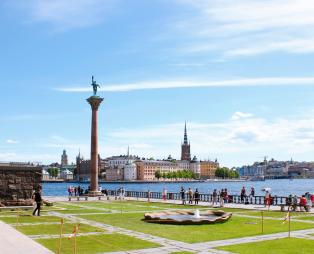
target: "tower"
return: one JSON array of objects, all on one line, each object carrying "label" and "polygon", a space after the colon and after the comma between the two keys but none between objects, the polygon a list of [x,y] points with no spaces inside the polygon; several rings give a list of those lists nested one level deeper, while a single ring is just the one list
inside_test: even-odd
[{"label": "tower", "polygon": [[184,134],[184,140],[182,144],[181,145],[181,160],[186,160],[190,161],[191,160],[190,147],[190,143],[188,141],[187,134],[186,123],[185,121]]},{"label": "tower", "polygon": [[92,196],[96,196],[101,195],[101,194],[98,189],[98,173],[99,169],[98,164],[99,166],[98,144],[98,109],[100,105],[103,100],[104,99],[98,96],[97,95],[97,89],[99,86],[96,82],[92,76],[92,80],[93,92],[94,92],[93,96],[89,97],[87,100],[91,107],[92,111],[91,132],[91,150],[90,171],[90,188],[89,195]]},{"label": "tower", "polygon": [[68,164],[68,158],[66,152],[66,150],[63,150],[63,152],[61,156],[61,167],[69,165]]}]

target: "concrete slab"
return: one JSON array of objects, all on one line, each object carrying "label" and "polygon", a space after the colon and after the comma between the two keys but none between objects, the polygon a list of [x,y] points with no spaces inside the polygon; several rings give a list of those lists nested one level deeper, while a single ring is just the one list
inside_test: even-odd
[{"label": "concrete slab", "polygon": [[23,253],[28,254],[34,254],[32,253],[41,254],[50,254],[54,253],[52,252],[33,240],[18,231],[9,225],[4,223],[5,222],[0,221],[0,239],[1,253],[19,254]]}]

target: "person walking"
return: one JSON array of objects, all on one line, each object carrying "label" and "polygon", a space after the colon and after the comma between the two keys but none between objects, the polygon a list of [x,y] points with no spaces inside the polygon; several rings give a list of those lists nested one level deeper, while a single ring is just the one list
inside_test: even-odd
[{"label": "person walking", "polygon": [[225,188],[224,191],[224,203],[228,203],[228,198],[229,200],[227,188]]},{"label": "person walking", "polygon": [[36,208],[34,210],[32,215],[35,216],[35,215],[37,211],[37,216],[40,216],[41,204],[42,200],[40,188],[38,188],[33,195],[33,199],[35,200],[36,204]]},{"label": "person walking", "polygon": [[197,187],[194,193],[194,197],[195,205],[199,205],[198,204],[200,198],[200,195],[198,190]]},{"label": "person walking", "polygon": [[185,191],[183,187],[181,187],[180,194],[182,202],[182,205],[185,205],[186,204],[185,195]]},{"label": "person walking", "polygon": [[220,204],[220,206],[223,207],[224,206],[224,202],[225,194],[224,189],[221,189],[220,194],[220,198],[219,196],[220,200],[219,198]]},{"label": "person walking", "polygon": [[167,197],[167,189],[165,188],[163,188],[162,197],[163,201],[166,201]]},{"label": "person walking", "polygon": [[242,204],[245,200],[244,201],[246,194],[246,190],[244,186],[243,186],[241,190],[240,199],[241,197],[241,202]]},{"label": "person walking", "polygon": [[193,204],[193,192],[191,188],[189,188],[188,193],[189,200],[189,204]]},{"label": "person walking", "polygon": [[251,189],[250,196],[253,197],[255,196],[255,191],[254,187],[251,187]]},{"label": "person walking", "polygon": [[212,206],[214,206],[214,202],[217,206],[217,192],[215,188],[212,194]]}]

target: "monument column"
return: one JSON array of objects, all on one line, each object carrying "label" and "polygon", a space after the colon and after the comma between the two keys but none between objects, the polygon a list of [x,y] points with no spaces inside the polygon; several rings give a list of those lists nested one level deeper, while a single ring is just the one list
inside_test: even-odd
[{"label": "monument column", "polygon": [[90,188],[89,195],[92,196],[96,196],[101,195],[101,192],[99,192],[98,187],[98,133],[98,110],[99,106],[103,100],[103,98],[96,96],[97,88],[97,86],[95,91],[95,85],[99,86],[93,81],[94,95],[88,98],[87,100],[91,107],[92,111],[91,133],[91,148],[90,169]]}]

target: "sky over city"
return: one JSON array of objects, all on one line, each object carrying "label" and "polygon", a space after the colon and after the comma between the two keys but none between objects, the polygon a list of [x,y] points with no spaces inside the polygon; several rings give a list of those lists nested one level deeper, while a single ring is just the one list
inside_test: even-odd
[{"label": "sky over city", "polygon": [[66,149],[70,161],[75,161],[75,157],[80,151],[84,158],[89,158],[91,110],[86,100],[92,93],[91,80],[92,74],[101,87],[98,94],[105,98],[99,110],[99,149],[101,157],[125,154],[129,145],[131,154],[162,159],[171,155],[179,160],[185,120],[191,147],[191,154],[201,160],[217,158],[223,166],[240,166],[263,160],[264,156],[281,160],[314,161],[314,5],[312,0],[144,0],[1,0],[0,5],[0,30],[1,34],[0,61],[1,86],[0,101],[0,161],[27,161],[47,163],[60,162],[61,150]]}]

